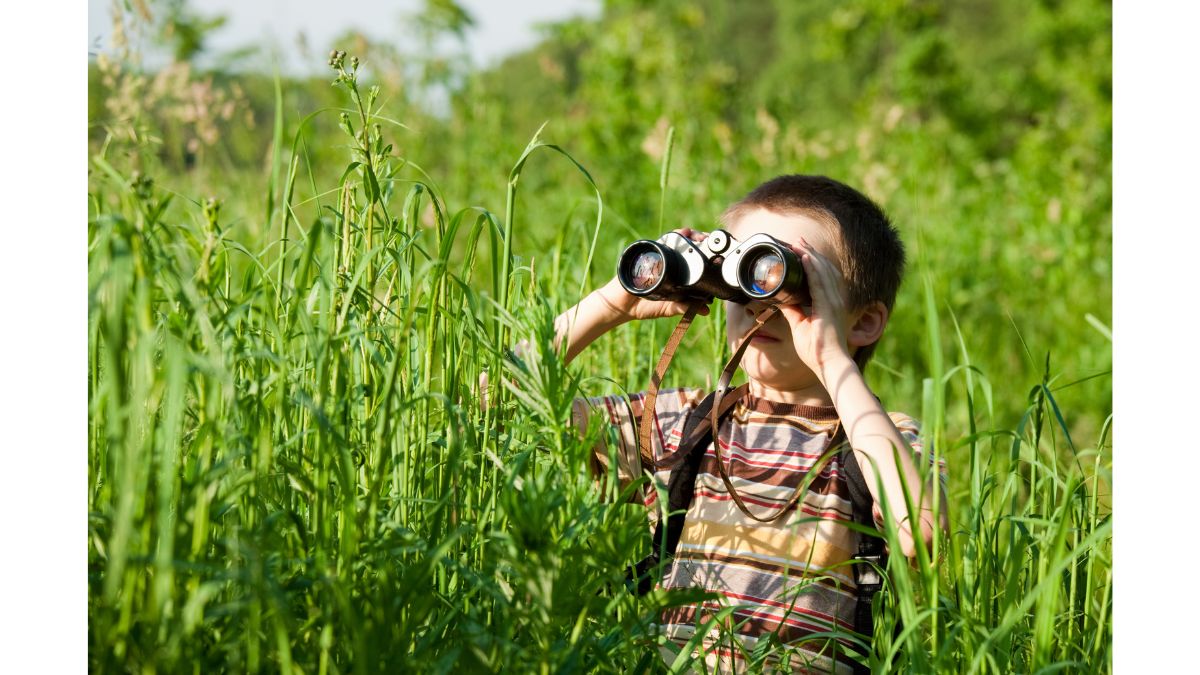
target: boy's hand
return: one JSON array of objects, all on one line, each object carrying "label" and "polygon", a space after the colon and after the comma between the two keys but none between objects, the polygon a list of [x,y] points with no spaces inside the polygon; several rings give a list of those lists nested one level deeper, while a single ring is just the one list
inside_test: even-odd
[{"label": "boy's hand", "polygon": [[[612,314],[612,318],[620,322],[676,316],[684,314],[690,306],[688,302],[648,300],[628,293],[621,285],[616,277],[596,292]],[[708,235],[688,228],[681,228],[673,231],[697,243],[704,241]],[[702,306],[698,313],[702,315],[709,315],[709,306]]]},{"label": "boy's hand", "polygon": [[[568,363],[597,338],[613,328],[632,320],[668,317],[681,315],[688,311],[689,303],[672,301],[655,301],[643,299],[626,292],[616,277],[605,285],[589,294],[579,303],[558,316],[555,321],[556,331],[555,347],[560,348],[565,342],[567,346],[563,357]],[[702,241],[708,235],[686,228],[674,231],[696,242]],[[700,306],[698,314],[709,315],[708,305]]]},{"label": "boy's hand", "polygon": [[846,292],[842,276],[836,266],[802,238],[799,246],[791,246],[799,257],[803,266],[812,300],[812,306],[806,310],[797,305],[781,306],[779,311],[789,324],[793,335],[793,343],[799,358],[819,377],[827,364],[839,359],[850,358],[847,337],[849,313],[845,302]]}]

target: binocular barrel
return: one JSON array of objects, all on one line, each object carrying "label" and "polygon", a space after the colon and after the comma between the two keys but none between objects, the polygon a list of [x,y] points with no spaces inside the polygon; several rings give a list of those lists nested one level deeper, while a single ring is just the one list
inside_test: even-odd
[{"label": "binocular barrel", "polygon": [[618,279],[627,292],[646,299],[680,301],[696,300],[707,302],[715,297],[743,304],[756,300],[778,304],[798,304],[807,296],[803,271],[799,258],[787,245],[765,234],[756,234],[742,243],[723,230],[716,230],[702,242],[694,242],[674,232],[666,234],[656,241],[639,240],[627,247],[618,261]]},{"label": "binocular barrel", "polygon": [[745,301],[737,289],[725,283],[719,266],[712,261],[716,254],[703,242],[693,242],[675,233],[669,233],[656,241],[640,240],[630,245],[621,256],[618,267],[618,277],[624,288],[632,294],[654,300],[699,300],[707,302],[714,297],[736,301]]}]

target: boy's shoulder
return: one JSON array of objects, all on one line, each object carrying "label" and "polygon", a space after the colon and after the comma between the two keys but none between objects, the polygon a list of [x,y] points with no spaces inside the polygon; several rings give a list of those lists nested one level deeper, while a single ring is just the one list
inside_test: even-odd
[{"label": "boy's shoulder", "polygon": [[888,411],[889,417],[895,426],[901,431],[910,430],[914,433],[920,434],[920,422],[907,413],[896,411]]}]

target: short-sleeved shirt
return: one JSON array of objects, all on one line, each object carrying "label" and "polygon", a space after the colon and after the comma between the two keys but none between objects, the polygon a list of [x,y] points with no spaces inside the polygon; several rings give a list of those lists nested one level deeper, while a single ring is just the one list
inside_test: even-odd
[{"label": "short-sleeved shirt", "polygon": [[[720,672],[743,672],[758,640],[773,632],[788,648],[790,663],[768,662],[765,670],[782,667],[801,672],[852,672],[847,656],[835,656],[831,640],[812,636],[834,630],[852,632],[857,594],[850,562],[857,548],[858,534],[845,525],[853,521],[851,498],[841,458],[827,452],[840,423],[834,407],[787,404],[747,395],[720,426],[719,439],[728,477],[749,510],[760,518],[773,517],[808,479],[806,492],[789,515],[769,524],[751,519],[736,506],[718,471],[711,443],[702,459],[672,567],[662,582],[662,588],[701,588],[720,594],[721,600],[667,609],[660,618],[660,628],[681,649],[716,610],[737,604],[723,638],[714,630],[705,637],[708,666]],[[588,403],[604,412],[618,431],[618,471],[625,480],[665,459],[677,451],[685,424],[705,393],[697,388],[660,391],[650,448],[639,451],[637,438],[644,394],[590,398]],[[889,414],[914,453],[922,450],[917,423],[906,414]],[[652,528],[660,510],[657,489],[646,489],[644,496]],[[596,461],[604,467],[609,463],[607,448],[597,448]],[[670,468],[655,471],[655,480],[666,486]]]}]

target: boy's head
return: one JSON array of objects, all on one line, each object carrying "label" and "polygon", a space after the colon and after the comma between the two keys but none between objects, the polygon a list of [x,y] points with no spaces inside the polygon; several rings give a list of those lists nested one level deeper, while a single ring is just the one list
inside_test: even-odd
[{"label": "boy's head", "polygon": [[[897,232],[881,209],[868,198],[847,185],[823,176],[785,175],[766,182],[726,209],[720,219],[723,226],[741,240],[762,231],[795,246],[802,236],[839,269],[845,285],[845,301],[852,327],[851,348],[859,368],[865,368],[894,304],[905,266],[904,248]],[[773,371],[795,368],[786,358],[790,340],[775,351],[768,339],[754,343],[760,353],[754,357],[748,353],[744,364],[753,378],[757,369],[765,378]],[[751,316],[762,309],[754,303],[747,306],[727,305],[729,340],[737,340],[753,322]],[[767,334],[784,339],[779,324],[786,330],[786,323],[778,316],[763,328]]]}]

